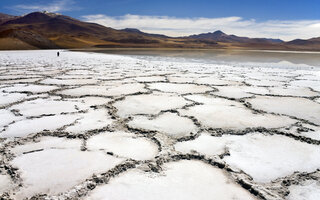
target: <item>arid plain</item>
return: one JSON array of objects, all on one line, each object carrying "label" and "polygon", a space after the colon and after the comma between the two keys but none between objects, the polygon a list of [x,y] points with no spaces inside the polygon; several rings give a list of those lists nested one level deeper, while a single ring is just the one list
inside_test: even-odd
[{"label": "arid plain", "polygon": [[312,63],[297,63],[285,61],[267,62],[239,62],[213,63],[205,59],[175,59],[165,56],[153,57],[140,55],[136,56],[64,51],[57,58],[55,50],[37,50],[33,51],[4,51],[0,53],[0,193],[3,199],[164,199],[240,199],[288,199],[292,200],[309,199],[318,199],[320,191],[320,147],[320,68]]}]

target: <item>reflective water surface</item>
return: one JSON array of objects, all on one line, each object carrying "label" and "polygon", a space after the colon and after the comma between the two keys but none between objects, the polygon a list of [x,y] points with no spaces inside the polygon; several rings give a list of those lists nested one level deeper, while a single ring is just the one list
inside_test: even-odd
[{"label": "reflective water surface", "polygon": [[158,60],[166,60],[182,62],[196,62],[215,63],[230,64],[259,65],[268,67],[288,67],[292,66],[299,67],[320,67],[320,52],[309,52],[287,51],[275,51],[253,50],[216,50],[180,49],[136,49],[127,48],[123,49],[108,49],[90,50],[90,51],[102,53],[114,54],[127,55],[145,59]]}]

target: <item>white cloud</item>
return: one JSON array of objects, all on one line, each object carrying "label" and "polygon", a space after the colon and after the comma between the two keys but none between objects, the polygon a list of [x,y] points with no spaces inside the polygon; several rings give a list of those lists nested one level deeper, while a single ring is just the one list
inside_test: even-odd
[{"label": "white cloud", "polygon": [[75,9],[74,2],[73,0],[56,0],[51,3],[47,4],[39,4],[29,5],[23,4],[15,5],[12,9],[23,12],[41,11],[58,12],[65,11],[69,11]]},{"label": "white cloud", "polygon": [[98,23],[110,27],[118,29],[129,28],[137,28],[146,32],[164,34],[171,36],[185,36],[195,34],[210,32],[217,30],[221,30],[229,34],[234,34],[240,36],[256,37],[279,38],[285,40],[292,40],[297,38],[308,39],[314,37],[320,37],[320,20],[290,20],[286,21],[282,20],[272,20],[259,22],[253,19],[249,20],[234,16],[233,17],[215,18],[179,18],[164,16],[150,16],[130,15],[130,14],[116,17],[98,14],[99,15],[89,15],[81,17],[86,21]]}]

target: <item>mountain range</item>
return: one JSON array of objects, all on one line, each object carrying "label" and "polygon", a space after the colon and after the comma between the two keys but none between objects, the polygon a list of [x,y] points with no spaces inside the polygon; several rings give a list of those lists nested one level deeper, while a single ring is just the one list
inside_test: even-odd
[{"label": "mountain range", "polygon": [[70,17],[54,13],[44,12],[34,12],[21,16],[14,16],[0,13],[0,49],[4,50],[23,49],[52,49],[61,48],[65,49],[82,48],[109,48],[118,47],[149,48],[221,48],[244,49],[286,50],[307,50],[316,51],[320,50],[320,37],[307,40],[299,39],[287,42],[278,39],[241,37],[234,35],[229,35],[219,31],[183,37],[171,37],[159,34],[151,34],[143,32],[137,29],[129,28],[118,30],[93,23],[84,22]]}]

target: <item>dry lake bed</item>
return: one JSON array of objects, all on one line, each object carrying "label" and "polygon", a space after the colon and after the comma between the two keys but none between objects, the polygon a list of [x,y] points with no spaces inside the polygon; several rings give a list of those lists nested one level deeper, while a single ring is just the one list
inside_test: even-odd
[{"label": "dry lake bed", "polygon": [[312,63],[289,62],[281,59],[274,62],[223,62],[216,57],[217,63],[210,62],[206,59],[174,59],[166,57],[138,56],[62,51],[59,58],[54,51],[0,51],[0,199],[62,199],[115,200],[165,200],[244,200],[255,199],[278,200],[320,200],[320,67]]}]

